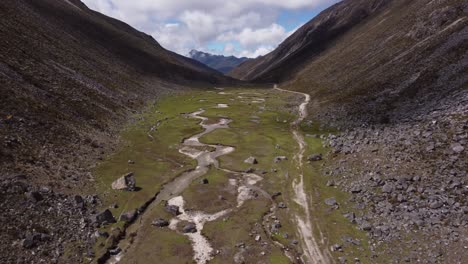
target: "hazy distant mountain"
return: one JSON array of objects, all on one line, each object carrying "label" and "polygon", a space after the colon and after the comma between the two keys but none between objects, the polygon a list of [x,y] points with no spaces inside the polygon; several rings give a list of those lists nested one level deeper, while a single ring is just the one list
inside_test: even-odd
[{"label": "hazy distant mountain", "polygon": [[232,56],[227,57],[220,55],[215,55],[198,51],[197,50],[193,50],[189,52],[189,57],[223,73],[229,72],[240,64],[244,62],[249,60],[249,58],[243,57],[239,58]]}]

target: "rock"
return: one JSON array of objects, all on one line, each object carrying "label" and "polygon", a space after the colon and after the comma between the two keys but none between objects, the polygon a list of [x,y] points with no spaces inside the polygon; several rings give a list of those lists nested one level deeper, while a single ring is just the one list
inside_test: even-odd
[{"label": "rock", "polygon": [[332,180],[328,180],[326,184],[327,187],[331,187],[335,186],[335,182]]},{"label": "rock", "polygon": [[116,221],[111,211],[107,209],[102,212],[98,214],[95,216],[95,220],[94,222],[100,226],[112,223],[116,223]]},{"label": "rock", "polygon": [[196,233],[197,231],[196,225],[193,223],[189,223],[183,227],[183,233]]},{"label": "rock", "polygon": [[122,250],[118,247],[116,247],[114,248],[109,250],[109,254],[112,255],[116,255],[120,253],[121,251]]},{"label": "rock", "polygon": [[326,205],[333,206],[338,205],[338,204],[335,198],[327,198],[329,199],[325,199],[324,202]]},{"label": "rock", "polygon": [[256,242],[257,240],[257,242],[261,240],[261,236],[260,235],[256,235],[255,240]]},{"label": "rock", "polygon": [[77,194],[74,198],[76,206],[79,208],[83,209],[85,206],[85,202],[82,196],[78,195]]},{"label": "rock", "polygon": [[288,207],[282,202],[281,202],[278,204],[278,208],[284,209]]},{"label": "rock", "polygon": [[346,257],[341,256],[341,257],[338,258],[340,264],[344,264],[348,262],[347,261]]},{"label": "rock", "polygon": [[244,163],[253,164],[258,164],[258,162],[256,158],[252,156],[248,158],[244,161]]},{"label": "rock", "polygon": [[35,234],[31,235],[28,235],[23,241],[22,246],[27,249],[30,249],[36,247],[38,242],[40,241],[41,237],[41,235],[39,234]]},{"label": "rock", "polygon": [[353,186],[351,189],[351,193],[360,193],[362,190],[362,188],[358,186]]},{"label": "rock", "polygon": [[360,228],[365,231],[369,231],[373,228],[372,227],[370,223],[366,221],[362,221],[360,224]]},{"label": "rock", "polygon": [[281,192],[277,192],[275,193],[271,196],[273,199],[274,199],[282,195],[282,193]]},{"label": "rock", "polygon": [[298,240],[294,240],[290,243],[293,245],[298,245],[299,243],[299,241]]},{"label": "rock", "polygon": [[256,170],[253,168],[249,168],[244,171],[246,173],[252,173]]},{"label": "rock", "polygon": [[128,160],[128,164],[132,164],[131,165],[135,164],[135,161],[131,160]]},{"label": "rock", "polygon": [[107,238],[109,237],[109,233],[107,232],[102,231],[98,230],[95,232],[95,237],[102,237]]},{"label": "rock", "polygon": [[112,189],[117,190],[135,191],[136,185],[136,180],[133,174],[134,173],[129,173],[114,181],[112,184]]},{"label": "rock", "polygon": [[308,158],[308,161],[320,161],[324,158],[322,158],[322,154],[312,154],[314,155],[310,155]]},{"label": "rock", "polygon": [[200,183],[203,184],[208,184],[209,183],[208,179],[205,178],[201,180]]},{"label": "rock", "polygon": [[136,214],[137,215],[135,210],[133,210],[128,212],[127,212],[121,215],[119,220],[122,221],[127,222],[131,222],[136,218]]},{"label": "rock", "polygon": [[161,218],[154,220],[152,223],[153,226],[160,227],[165,227],[169,226],[169,222]]},{"label": "rock", "polygon": [[356,216],[354,212],[352,212],[344,214],[344,217],[348,219],[349,221],[354,222],[356,218]]},{"label": "rock", "polygon": [[245,243],[241,242],[239,244],[238,242],[235,246],[235,247],[240,248],[245,248]]},{"label": "rock", "polygon": [[26,197],[31,201],[35,203],[36,203],[43,200],[43,196],[38,192],[37,191],[34,191],[26,193]]},{"label": "rock", "polygon": [[278,163],[282,161],[288,160],[289,159],[285,156],[278,156],[274,158],[274,163]]},{"label": "rock", "polygon": [[387,193],[391,193],[393,192],[395,188],[394,184],[393,184],[389,182],[387,182],[382,188],[382,192]]},{"label": "rock", "polygon": [[339,251],[341,251],[342,247],[342,246],[338,244],[335,244],[331,246],[330,249],[332,252]]},{"label": "rock", "polygon": [[165,210],[169,213],[175,216],[179,215],[182,213],[179,211],[179,207],[174,205],[166,205]]},{"label": "rock", "polygon": [[451,145],[451,147],[452,151],[456,153],[460,153],[464,151],[464,147],[459,143],[455,143]]},{"label": "rock", "polygon": [[430,202],[429,207],[432,209],[438,209],[442,207],[443,205],[443,203],[439,201],[435,201],[431,203]]}]

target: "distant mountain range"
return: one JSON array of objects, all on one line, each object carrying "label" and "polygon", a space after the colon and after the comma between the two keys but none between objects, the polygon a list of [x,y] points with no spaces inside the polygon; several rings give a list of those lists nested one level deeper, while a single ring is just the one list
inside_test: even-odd
[{"label": "distant mountain range", "polygon": [[232,56],[215,55],[195,50],[189,52],[189,57],[202,63],[220,72],[225,73],[229,72],[242,63],[251,59],[245,57],[239,58]]}]

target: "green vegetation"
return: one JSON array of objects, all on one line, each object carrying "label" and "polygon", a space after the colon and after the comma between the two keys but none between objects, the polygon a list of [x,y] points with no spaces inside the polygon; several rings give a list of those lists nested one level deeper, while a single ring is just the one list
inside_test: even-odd
[{"label": "green vegetation", "polygon": [[[298,173],[293,157],[299,149],[291,134],[290,123],[297,118],[292,109],[298,106],[288,103],[292,96],[288,93],[262,89],[192,92],[165,98],[149,108],[137,123],[127,128],[122,135],[123,146],[119,151],[102,162],[94,171],[99,181],[99,189],[103,195],[103,208],[117,202],[118,208],[112,209],[115,216],[139,207],[155,196],[164,184],[172,180],[185,171],[195,168],[196,164],[193,160],[178,152],[183,139],[202,131],[198,119],[187,118],[187,114],[202,108],[206,110],[202,115],[210,119],[204,123],[215,123],[221,118],[232,119],[228,129],[218,129],[202,137],[200,141],[207,144],[221,144],[236,147],[234,152],[218,158],[221,167],[238,173],[251,168],[264,179],[255,185],[265,193],[257,192],[258,198],[246,201],[242,207],[237,208],[237,187],[229,183],[230,178],[242,183],[241,174],[224,172],[213,167],[202,178],[208,179],[208,185],[196,180],[181,194],[186,202],[186,208],[212,214],[230,208],[235,211],[215,221],[206,223],[203,232],[215,250],[220,250],[211,263],[229,263],[240,250],[236,245],[243,242],[248,249],[243,255],[250,262],[255,263],[266,258],[272,263],[290,263],[279,248],[270,243],[266,248],[262,242],[272,239],[301,253],[300,247],[291,245],[291,240],[298,240],[296,227],[291,215],[300,211],[299,206],[291,200],[291,183]],[[171,219],[172,215],[165,213],[162,202],[151,206],[137,222],[127,228],[127,235],[119,246],[128,249],[124,258],[126,262],[150,263],[156,258],[167,263],[190,263],[193,255],[188,237],[170,230],[156,228],[149,223],[157,218]],[[314,223],[327,239],[324,248],[336,243],[341,243],[341,236],[347,234],[362,241],[362,249],[367,247],[365,236],[343,217],[343,210],[330,211],[323,203],[324,198],[335,197],[344,209],[347,205],[347,195],[326,186],[326,178],[320,175],[320,162],[304,165],[305,185],[313,200],[312,209]],[[129,171],[136,173],[137,186],[141,188],[138,192],[113,191],[110,187],[112,182]],[[288,209],[277,209],[274,215],[281,223],[280,233],[268,239],[265,229],[269,230],[274,220],[264,216],[268,214],[272,204],[270,195],[279,192],[283,194],[275,198],[275,202],[284,202]],[[319,138],[305,137],[309,146],[305,154],[326,153]],[[331,130],[321,130],[317,124],[311,126],[301,124],[303,134],[324,134]],[[366,251],[359,251],[357,247],[347,251],[365,261]],[[255,165],[244,163],[245,159],[253,155],[259,162]],[[275,164],[274,158],[285,155],[288,159]],[[109,231],[112,227],[124,227],[122,222],[104,228]],[[261,241],[255,241],[253,233],[261,235]],[[228,104],[227,108],[216,107],[219,104]],[[177,248],[182,254],[173,254]],[[133,160],[135,164],[129,164],[127,160]]]}]

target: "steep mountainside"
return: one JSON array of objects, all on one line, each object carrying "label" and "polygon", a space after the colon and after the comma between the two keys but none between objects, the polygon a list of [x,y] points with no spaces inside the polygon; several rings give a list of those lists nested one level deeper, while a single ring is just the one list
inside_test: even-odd
[{"label": "steep mountainside", "polygon": [[232,56],[227,57],[220,55],[215,55],[194,50],[189,52],[189,57],[202,63],[220,72],[224,73],[228,73],[240,64],[244,62],[250,60],[245,57],[239,58]]},{"label": "steep mountainside", "polygon": [[[82,240],[88,227],[82,217],[90,212],[78,208],[69,196],[57,193],[73,193],[86,184],[93,184],[89,172],[90,165],[103,155],[117,140],[113,135],[130,116],[149,102],[165,94],[187,89],[188,85],[208,88],[233,82],[232,80],[198,62],[163,49],[152,37],[134,29],[124,23],[90,10],[78,0],[5,0],[0,2],[0,165],[1,208],[5,211],[0,218],[1,225],[5,228],[1,233],[0,262],[5,263],[17,262],[19,256],[23,256],[25,261],[39,263],[39,258],[54,259],[66,244],[59,241]],[[39,256],[32,251],[21,255],[22,245],[28,249],[40,240],[49,240],[59,244],[42,249],[49,256]],[[42,234],[33,234],[32,229]],[[78,228],[84,232],[76,232]],[[74,248],[80,250],[79,245]]]},{"label": "steep mountainside", "polygon": [[330,186],[337,186],[350,193],[352,199],[357,205],[347,217],[369,233],[376,254],[390,254],[395,263],[409,262],[438,263],[462,263],[467,255],[460,237],[467,236],[468,228],[466,192],[467,176],[468,101],[468,2],[459,0],[426,1],[422,0],[345,0],[329,8],[305,25],[268,55],[244,63],[229,73],[234,77],[261,83],[278,83],[282,88],[310,93],[312,100],[309,110],[312,116],[310,123],[319,122],[323,125],[337,128],[341,132],[326,139],[333,152],[327,158],[328,166],[324,168],[324,174],[328,176]]},{"label": "steep mountainside", "polygon": [[354,120],[376,122],[388,120],[394,111],[396,115],[405,106],[417,108],[419,104],[407,105],[402,102],[414,100],[424,100],[435,102],[453,92],[466,86],[466,56],[467,5],[464,1],[456,0],[433,1],[381,0],[364,1],[360,0],[347,0],[332,6],[298,30],[270,54],[242,64],[228,75],[241,79],[266,83],[279,83],[292,89],[310,92],[314,97],[317,104],[335,111],[340,110],[343,115],[332,115],[342,121]]}]

